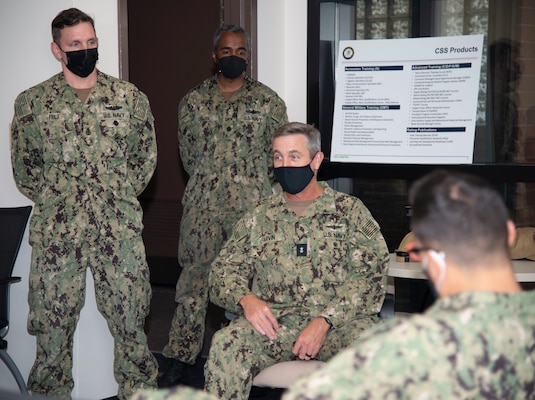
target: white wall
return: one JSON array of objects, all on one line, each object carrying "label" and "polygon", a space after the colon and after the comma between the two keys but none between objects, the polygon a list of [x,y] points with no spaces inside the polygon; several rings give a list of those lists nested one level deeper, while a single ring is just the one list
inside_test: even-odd
[{"label": "white wall", "polygon": [[258,18],[258,79],[272,88],[285,100],[288,110],[288,116],[290,121],[306,122],[307,46],[307,0],[257,0]]},{"label": "white wall", "polygon": [[[72,7],[80,8],[94,17],[100,44],[98,69],[118,77],[118,51],[117,6],[116,1],[104,0],[0,0],[0,37],[4,37],[2,63],[0,67],[0,163],[0,207],[28,205],[30,201],[18,192],[12,177],[9,148],[9,125],[13,115],[13,101],[21,91],[42,81],[61,70],[60,64],[55,59],[50,51],[51,33],[50,23],[60,10]],[[75,399],[105,398],[114,394],[116,390],[110,358],[111,340],[103,319],[97,312],[93,293],[88,294],[76,337],[74,374],[77,381],[73,395]],[[9,352],[26,380],[35,356],[35,339],[26,332],[28,279],[31,249],[26,231],[13,274],[22,277],[22,282],[11,285],[10,331],[7,336]],[[0,363],[0,390],[16,391],[17,387],[4,365]],[[92,281],[88,280],[88,288],[91,293]],[[97,328],[96,333],[90,329]],[[102,352],[105,357],[99,357]]]},{"label": "white wall", "polygon": [[[3,49],[3,61],[0,67],[0,166],[0,207],[28,205],[32,203],[18,192],[12,177],[9,148],[9,124],[13,115],[13,101],[21,91],[46,79],[60,70],[60,66],[50,52],[50,23],[58,12],[69,7],[78,7],[94,17],[99,41],[99,70],[118,77],[118,51],[117,2],[108,0],[0,0],[0,37],[4,38]],[[276,90],[286,102],[290,120],[306,122],[306,68],[307,0],[258,0],[258,79]],[[106,331],[103,319],[99,318],[90,295],[92,282],[88,279],[88,298],[81,317],[75,347],[75,378],[79,375],[73,395],[75,399],[105,398],[114,394],[114,385],[110,362],[111,351],[110,337],[101,334]],[[26,379],[33,362],[35,351],[35,339],[26,332],[28,277],[31,250],[26,233],[13,274],[23,277],[23,282],[11,285],[11,311],[9,340],[9,351]],[[11,379],[4,366],[0,364],[0,390],[17,390],[15,382]],[[106,355],[99,357],[99,352]]]}]

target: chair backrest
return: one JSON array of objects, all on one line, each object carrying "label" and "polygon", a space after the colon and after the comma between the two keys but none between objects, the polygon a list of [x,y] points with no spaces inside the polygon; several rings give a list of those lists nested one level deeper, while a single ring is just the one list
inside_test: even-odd
[{"label": "chair backrest", "polygon": [[3,338],[7,332],[9,316],[9,292],[10,280],[25,230],[32,209],[31,205],[22,207],[0,208],[0,337]]},{"label": "chair backrest", "polygon": [[11,276],[20,247],[27,223],[29,217],[33,206],[25,206],[23,207],[0,208],[0,280],[11,277]]}]

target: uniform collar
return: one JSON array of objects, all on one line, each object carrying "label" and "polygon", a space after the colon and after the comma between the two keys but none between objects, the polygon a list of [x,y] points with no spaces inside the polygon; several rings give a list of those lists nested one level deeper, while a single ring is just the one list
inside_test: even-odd
[{"label": "uniform collar", "polygon": [[335,196],[336,192],[325,182],[321,181],[317,183],[325,189],[323,193],[305,210],[303,214],[299,217],[289,208],[282,192],[272,196],[271,199],[270,204],[266,212],[267,217],[274,220],[282,220],[291,221],[300,218],[306,218],[321,214],[332,214],[336,213],[336,205]]}]

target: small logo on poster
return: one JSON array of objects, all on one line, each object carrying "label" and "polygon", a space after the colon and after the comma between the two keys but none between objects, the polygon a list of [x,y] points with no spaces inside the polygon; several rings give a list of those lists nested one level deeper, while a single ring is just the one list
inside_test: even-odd
[{"label": "small logo on poster", "polygon": [[343,56],[346,60],[351,59],[354,55],[354,50],[352,47],[348,46],[349,47],[344,48],[343,52]]}]

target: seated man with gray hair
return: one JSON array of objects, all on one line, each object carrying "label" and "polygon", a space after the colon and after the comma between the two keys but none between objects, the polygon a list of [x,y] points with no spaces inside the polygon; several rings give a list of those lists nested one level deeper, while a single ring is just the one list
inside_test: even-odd
[{"label": "seated man with gray hair", "polygon": [[[308,360],[327,360],[349,345],[366,330],[380,321],[378,314],[385,298],[388,261],[388,250],[378,224],[363,203],[355,197],[331,189],[326,183],[317,181],[317,174],[324,157],[321,151],[320,132],[311,125],[294,122],[282,126],[275,133],[273,141],[273,160],[275,176],[284,191],[259,202],[237,222],[231,236],[213,263],[209,280],[211,301],[238,316],[214,335],[205,369],[205,390],[222,399],[247,399],[255,376],[263,369],[276,363],[295,359]],[[249,285],[255,277],[254,289]]]},{"label": "seated man with gray hair", "polygon": [[[237,222],[231,236],[213,263],[209,280],[211,301],[237,315],[228,326],[217,331],[213,338],[208,360],[205,366],[205,393],[182,387],[164,390],[139,392],[134,400],[210,399],[248,399],[255,376],[263,369],[281,361],[298,360],[327,360],[349,345],[365,331],[380,321],[378,314],[385,298],[389,253],[379,226],[363,203],[355,197],[333,190],[325,183],[317,181],[317,174],[324,157],[321,151],[320,132],[311,125],[294,122],[283,125],[275,132],[273,142],[273,162],[277,179],[284,191],[259,202]],[[256,285],[250,286],[254,277]]]}]

